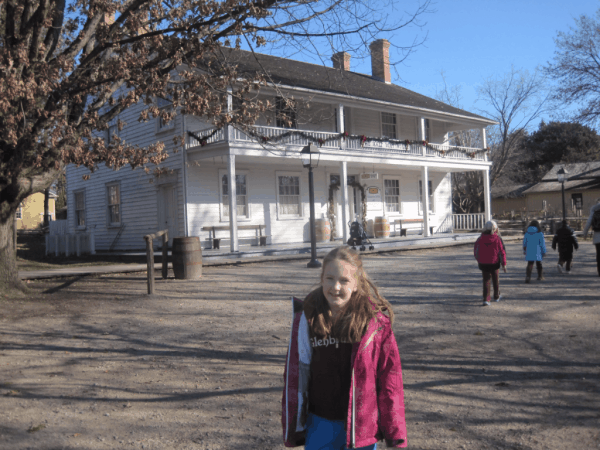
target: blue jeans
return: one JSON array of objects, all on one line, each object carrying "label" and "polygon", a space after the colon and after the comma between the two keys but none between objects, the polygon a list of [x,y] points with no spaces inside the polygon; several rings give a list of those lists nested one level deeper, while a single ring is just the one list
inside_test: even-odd
[{"label": "blue jeans", "polygon": [[[347,450],[346,443],[346,433],[343,421],[336,421],[328,420],[310,413],[307,419],[307,424],[305,450]],[[355,450],[376,450],[377,444],[366,446]]]}]

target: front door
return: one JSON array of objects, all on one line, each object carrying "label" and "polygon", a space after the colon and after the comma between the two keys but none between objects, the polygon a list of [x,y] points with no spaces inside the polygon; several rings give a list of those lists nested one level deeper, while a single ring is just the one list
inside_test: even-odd
[{"label": "front door", "polygon": [[581,216],[583,207],[583,203],[582,194],[580,193],[575,193],[573,194],[572,195],[572,205],[573,211],[577,217]]},{"label": "front door", "polygon": [[177,228],[176,223],[177,200],[176,189],[174,185],[170,184],[167,184],[159,186],[158,197],[158,231],[168,229],[169,241],[169,245],[172,245],[173,237],[177,237]]}]

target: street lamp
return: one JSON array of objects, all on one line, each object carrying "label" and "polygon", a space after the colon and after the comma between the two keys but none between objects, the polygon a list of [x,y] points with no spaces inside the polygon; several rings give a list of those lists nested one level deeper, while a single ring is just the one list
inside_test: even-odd
[{"label": "street lamp", "polygon": [[314,195],[313,168],[317,168],[320,156],[320,152],[314,144],[309,144],[302,149],[301,154],[302,161],[304,168],[309,168],[309,191],[310,213],[310,225],[311,247],[311,261],[307,263],[307,268],[319,268],[322,264],[317,260],[316,253],[315,215],[314,206]]},{"label": "street lamp", "polygon": [[563,166],[557,173],[557,177],[558,181],[562,184],[562,203],[563,217],[563,221],[567,220],[566,219],[565,199],[564,190],[564,183],[566,180],[568,173],[564,168]]}]

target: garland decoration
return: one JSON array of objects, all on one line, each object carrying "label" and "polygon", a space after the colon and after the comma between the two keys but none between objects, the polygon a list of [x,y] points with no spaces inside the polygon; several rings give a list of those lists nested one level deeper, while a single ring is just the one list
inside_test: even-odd
[{"label": "garland decoration", "polygon": [[[328,217],[330,222],[331,230],[330,241],[334,241],[334,238],[336,234],[336,219],[334,203],[334,191],[339,190],[341,184],[339,180],[329,185],[328,212]],[[365,187],[357,181],[346,184],[349,186],[354,187],[359,189],[361,193],[362,205],[362,210],[361,221],[363,225],[363,228],[366,232],[367,228],[366,218],[367,212],[367,205],[365,191]]]},{"label": "garland decoration", "polygon": [[[459,152],[473,159],[479,154],[489,152],[490,148],[471,151],[457,146],[450,147],[443,149],[439,149],[430,144],[427,140],[404,140],[392,139],[384,137],[370,137],[363,135],[351,135],[347,132],[334,134],[326,138],[316,138],[311,134],[298,130],[289,130],[281,134],[274,136],[265,136],[258,133],[252,129],[247,129],[243,132],[254,138],[259,142],[264,143],[276,144],[292,136],[297,136],[303,138],[309,142],[316,144],[320,147],[329,142],[333,142],[341,139],[359,141],[362,147],[371,142],[398,144],[404,144],[407,148],[411,145],[417,145],[426,147],[430,151],[436,152],[438,156],[444,157],[451,152]],[[212,132],[204,137],[199,137],[192,132],[188,131],[188,134],[199,141],[201,146],[207,145],[207,141],[217,133],[220,129],[216,129]]]}]

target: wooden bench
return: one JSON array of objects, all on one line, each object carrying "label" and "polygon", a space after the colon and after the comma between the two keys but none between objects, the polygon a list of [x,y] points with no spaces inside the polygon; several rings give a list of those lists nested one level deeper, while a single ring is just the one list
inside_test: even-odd
[{"label": "wooden bench", "polygon": [[[405,227],[406,224],[419,223],[421,224],[421,230],[423,227],[423,220],[422,218],[419,218],[415,219],[398,219],[394,220],[393,225],[394,223],[394,232],[397,225],[401,226],[400,227],[400,236],[406,236],[408,228]],[[430,234],[433,234],[433,226],[430,226]]]},{"label": "wooden bench", "polygon": [[[220,242],[222,238],[216,238],[216,231],[230,231],[230,226],[226,225],[221,226],[206,226],[201,228],[202,231],[212,232],[212,239],[210,236],[208,239],[212,244],[212,249],[220,249]],[[256,225],[238,225],[237,228],[239,230],[259,230],[259,246],[266,246],[266,239],[271,235],[262,235],[262,229],[266,226],[261,224]]]}]

